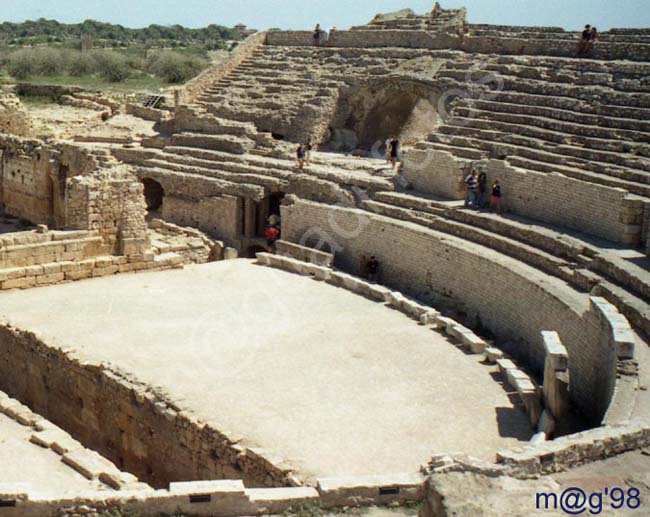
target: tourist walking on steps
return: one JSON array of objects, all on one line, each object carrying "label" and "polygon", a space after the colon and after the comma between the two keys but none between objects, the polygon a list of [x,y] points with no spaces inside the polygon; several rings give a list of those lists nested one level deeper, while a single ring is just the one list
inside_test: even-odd
[{"label": "tourist walking on steps", "polygon": [[478,176],[478,191],[477,208],[480,209],[484,208],[486,204],[487,180],[487,174],[482,170]]},{"label": "tourist walking on steps", "polygon": [[584,53],[588,47],[591,36],[591,25],[587,24],[582,32],[581,39],[578,45],[576,56],[578,56]]},{"label": "tourist walking on steps", "polygon": [[477,202],[477,196],[478,180],[476,171],[472,170],[470,174],[465,178],[465,182],[467,190],[465,201],[465,208],[476,208]]},{"label": "tourist walking on steps", "polygon": [[393,168],[394,168],[398,160],[399,152],[399,141],[397,138],[393,138],[390,143],[390,162]]},{"label": "tourist walking on steps", "polygon": [[305,160],[306,152],[305,145],[301,143],[298,147],[296,152],[297,162],[299,169],[303,169],[305,164]]},{"label": "tourist walking on steps", "polygon": [[311,137],[309,140],[308,138],[305,148],[305,163],[308,167],[310,165],[311,155],[313,147],[311,141]]},{"label": "tourist walking on steps", "polygon": [[314,30],[312,41],[313,46],[319,46],[320,44],[321,36],[322,32],[320,26],[320,24],[317,24]]},{"label": "tourist walking on steps", "polygon": [[490,204],[492,209],[497,211],[498,215],[502,213],[502,192],[500,182],[497,180],[495,180],[492,186],[491,198],[491,202]]},{"label": "tourist walking on steps", "polygon": [[366,264],[367,274],[367,279],[371,282],[377,282],[378,278],[379,267],[379,263],[375,256],[371,256]]}]

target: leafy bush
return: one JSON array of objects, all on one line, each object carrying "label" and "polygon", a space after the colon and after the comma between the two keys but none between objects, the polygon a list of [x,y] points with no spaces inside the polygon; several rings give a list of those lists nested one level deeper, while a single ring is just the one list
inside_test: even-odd
[{"label": "leafy bush", "polygon": [[7,69],[10,75],[17,79],[22,80],[37,74],[37,69],[35,57],[32,51],[27,49],[22,49],[10,54],[7,59]]},{"label": "leafy bush", "polygon": [[110,82],[124,82],[131,74],[131,67],[128,58],[119,53],[111,51],[95,51],[91,53],[96,64],[99,74],[106,80]]},{"label": "leafy bush", "polygon": [[69,54],[68,63],[68,68],[67,72],[72,76],[77,77],[94,74],[97,70],[97,64],[93,57],[87,53],[74,52]]},{"label": "leafy bush", "polygon": [[152,74],[161,78],[170,83],[182,83],[193,77],[201,71],[207,65],[206,61],[196,56],[186,55],[173,51],[162,51],[152,55],[147,66],[147,70]]}]

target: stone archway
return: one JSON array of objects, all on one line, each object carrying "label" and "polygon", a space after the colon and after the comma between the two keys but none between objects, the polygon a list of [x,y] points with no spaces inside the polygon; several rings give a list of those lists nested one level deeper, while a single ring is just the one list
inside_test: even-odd
[{"label": "stone archway", "polygon": [[411,80],[390,78],[364,82],[351,87],[341,93],[337,111],[330,124],[331,139],[330,148],[334,151],[351,151],[355,149],[362,149],[366,151],[383,152],[384,142],[391,137],[398,137],[403,144],[412,144],[420,140],[433,131],[438,121],[437,105],[440,93],[433,85]]}]

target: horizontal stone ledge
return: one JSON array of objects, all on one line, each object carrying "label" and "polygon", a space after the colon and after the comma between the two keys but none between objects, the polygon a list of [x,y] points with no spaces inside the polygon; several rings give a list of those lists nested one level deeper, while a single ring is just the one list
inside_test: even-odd
[{"label": "horizontal stone ledge", "polygon": [[197,495],[220,494],[244,494],[245,488],[242,480],[211,480],[207,481],[173,482],[169,484],[169,493],[176,495]]},{"label": "horizontal stone ledge", "polygon": [[424,478],[420,473],[332,478],[318,478],[317,483],[317,489],[320,494],[322,506],[326,508],[338,506],[357,506],[377,504],[397,503],[409,501],[418,501],[422,499]]}]

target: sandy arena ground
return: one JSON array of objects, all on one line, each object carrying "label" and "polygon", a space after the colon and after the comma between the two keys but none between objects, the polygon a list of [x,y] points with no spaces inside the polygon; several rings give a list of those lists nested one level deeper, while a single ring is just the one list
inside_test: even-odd
[{"label": "sandy arena ground", "polygon": [[465,355],[441,335],[385,306],[315,280],[256,265],[246,260],[233,260],[156,273],[117,276],[29,290],[0,293],[0,316],[19,327],[38,332],[49,343],[75,348],[91,362],[108,362],[130,372],[141,380],[164,388],[183,407],[220,428],[243,436],[246,443],[267,448],[289,460],[304,477],[413,472],[435,452],[461,451],[493,461],[497,450],[519,444],[532,436],[525,413],[511,402],[505,390],[491,375],[495,369],[479,363],[480,356]]}]

